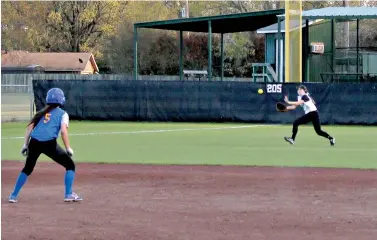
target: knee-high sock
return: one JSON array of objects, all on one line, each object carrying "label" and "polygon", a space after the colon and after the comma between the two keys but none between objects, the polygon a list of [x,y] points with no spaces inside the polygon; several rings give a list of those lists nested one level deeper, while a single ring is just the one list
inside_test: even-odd
[{"label": "knee-high sock", "polygon": [[66,170],[65,179],[65,195],[72,194],[72,186],[74,181],[75,173],[73,170],[68,170],[67,172]]},{"label": "knee-high sock", "polygon": [[15,197],[17,197],[19,193],[19,192],[27,180],[28,176],[24,172],[20,172],[20,173],[17,179],[16,183],[14,187],[14,190],[11,195]]}]

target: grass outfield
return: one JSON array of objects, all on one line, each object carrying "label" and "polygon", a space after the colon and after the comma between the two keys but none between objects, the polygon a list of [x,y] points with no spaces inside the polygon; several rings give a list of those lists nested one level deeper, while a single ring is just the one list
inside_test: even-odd
[{"label": "grass outfield", "polygon": [[[289,136],[291,132],[291,126],[283,126],[235,124],[204,124],[182,123],[139,123],[117,122],[70,122],[70,137],[72,148],[75,150],[75,162],[121,163],[162,164],[246,165],[255,166],[286,166],[319,167],[368,168],[377,169],[377,127],[323,126],[324,130],[336,137],[337,143],[335,147],[330,146],[328,140],[317,136],[311,125],[300,127],[295,146],[291,146],[283,140],[283,136]],[[2,123],[1,157],[5,160],[23,160],[19,152],[23,142],[22,138],[25,128],[25,123]],[[43,155],[40,160],[48,160]]]}]

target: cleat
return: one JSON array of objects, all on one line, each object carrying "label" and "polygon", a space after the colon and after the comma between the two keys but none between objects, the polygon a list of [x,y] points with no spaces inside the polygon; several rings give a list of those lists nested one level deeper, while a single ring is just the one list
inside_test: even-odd
[{"label": "cleat", "polygon": [[11,195],[10,197],[9,195],[8,202],[11,203],[17,203],[17,197]]},{"label": "cleat", "polygon": [[288,137],[284,137],[285,141],[289,142],[290,144],[294,145],[294,140],[292,138]]},{"label": "cleat", "polygon": [[65,202],[78,202],[83,200],[82,198],[75,193],[71,193],[73,194],[69,194],[65,196],[64,201]]},{"label": "cleat", "polygon": [[335,144],[335,138],[331,137],[333,138],[330,138],[330,142],[331,146],[334,146]]}]

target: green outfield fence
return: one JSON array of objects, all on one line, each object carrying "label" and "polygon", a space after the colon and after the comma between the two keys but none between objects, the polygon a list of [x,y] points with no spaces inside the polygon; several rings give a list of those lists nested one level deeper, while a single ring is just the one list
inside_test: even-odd
[{"label": "green outfield fence", "polygon": [[[32,79],[49,80],[123,80],[133,80],[133,75],[109,74],[97,74],[91,75],[69,74],[18,74],[1,74],[1,84],[2,102],[1,106],[2,112],[2,121],[24,121],[29,120],[34,113],[34,103],[32,87]],[[141,75],[137,77],[140,80],[150,80],[159,81],[163,80],[174,81],[179,80],[179,76],[155,75]],[[224,78],[224,81],[251,81],[251,78],[239,78],[232,77],[228,78]],[[190,78],[189,80],[197,81],[199,78]],[[215,82],[221,79],[219,78],[214,78]]]},{"label": "green outfield fence", "polygon": [[[289,95],[291,100],[297,99],[297,84],[290,83],[284,84],[269,84],[245,82],[231,82],[207,81],[203,82],[183,81],[88,81],[84,80],[56,81],[34,80],[33,86],[35,101],[37,109],[41,109],[45,103],[45,96],[48,90],[53,87],[59,87],[65,92],[67,101],[65,107],[72,119],[83,120],[147,121],[200,122],[237,122],[260,123],[274,123],[283,124],[290,123],[303,114],[302,109],[285,113],[276,112],[275,106],[276,102],[283,101],[284,95]],[[377,84],[373,83],[306,83],[311,95],[315,100],[319,109],[322,123],[331,124],[377,125]],[[258,89],[263,89],[265,94],[258,94]]]}]

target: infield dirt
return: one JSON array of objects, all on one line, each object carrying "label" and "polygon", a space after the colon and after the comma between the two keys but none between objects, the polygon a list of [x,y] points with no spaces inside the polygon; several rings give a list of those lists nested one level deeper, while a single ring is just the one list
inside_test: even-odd
[{"label": "infield dirt", "polygon": [[37,239],[70,239],[105,239],[161,239],[168,240],[191,239],[199,240],[210,239],[248,239],[307,240],[305,239],[358,240],[377,240],[377,171],[373,170],[308,168],[243,167],[207,166],[170,166],[95,164],[76,164],[77,172],[74,190],[84,198],[83,203],[63,203],[64,183],[64,168],[54,163],[38,163],[35,170],[22,190],[17,204],[9,204],[6,200],[24,163],[17,161],[2,161],[2,240]]}]

